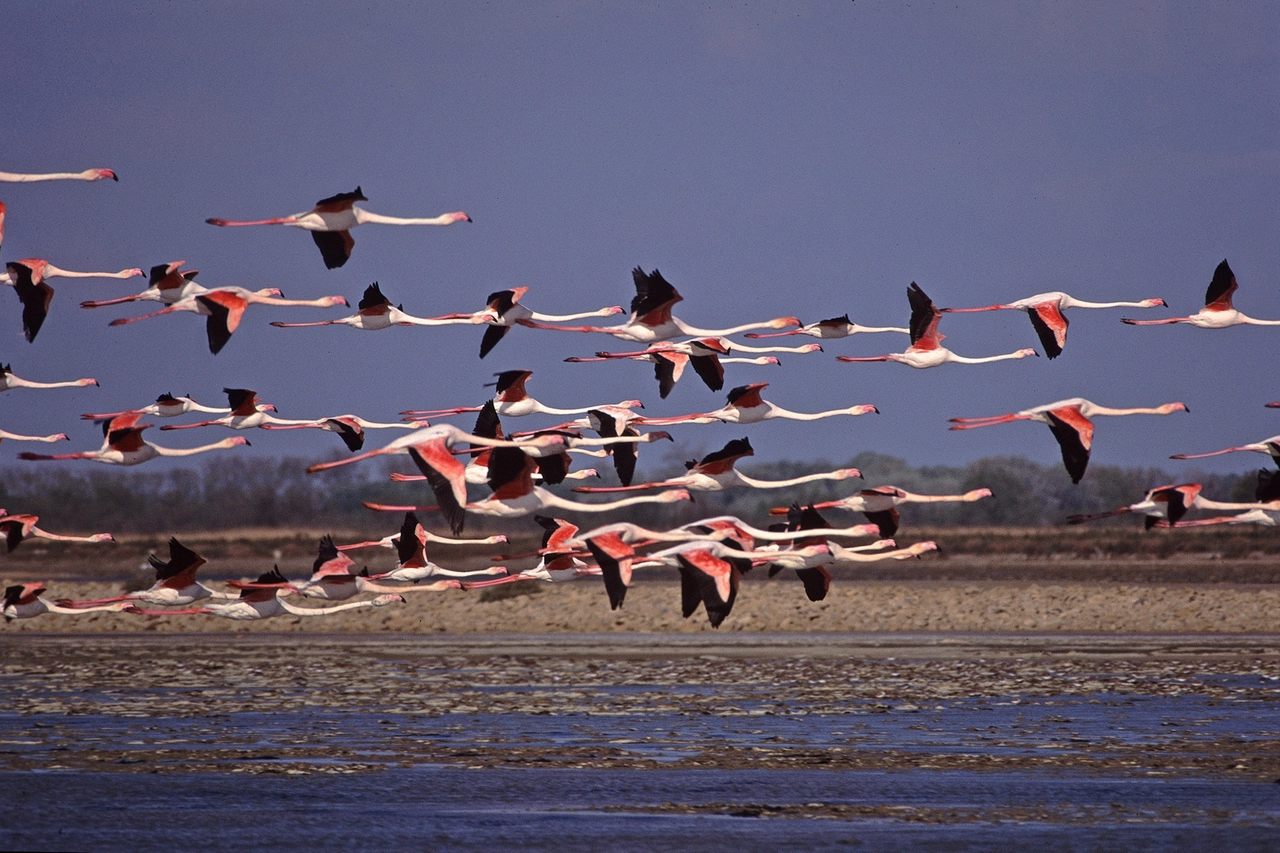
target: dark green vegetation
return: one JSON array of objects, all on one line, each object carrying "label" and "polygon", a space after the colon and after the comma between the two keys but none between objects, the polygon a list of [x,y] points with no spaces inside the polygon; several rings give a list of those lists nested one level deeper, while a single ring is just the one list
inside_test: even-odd
[{"label": "dark green vegetation", "polygon": [[[411,466],[398,460],[306,475],[307,459],[274,459],[219,459],[200,468],[153,472],[29,466],[0,471],[0,508],[41,515],[41,525],[51,530],[157,534],[254,528],[294,528],[390,531],[399,520],[363,509],[362,501],[434,504],[425,483],[390,483],[390,470],[411,471]],[[1175,472],[1093,465],[1082,483],[1073,486],[1059,464],[1042,465],[1020,457],[985,458],[965,466],[911,466],[899,458],[864,452],[840,464],[824,460],[741,465],[744,472],[764,479],[780,479],[847,466],[860,468],[865,481],[817,482],[800,488],[771,491],[736,490],[722,493],[694,493],[695,503],[631,509],[626,518],[641,523],[662,525],[725,512],[759,520],[770,507],[792,500],[827,500],[850,494],[859,485],[891,485],[922,494],[957,494],[986,486],[995,496],[975,503],[906,506],[901,509],[905,534],[911,527],[1037,527],[1062,524],[1067,514],[1103,511],[1135,502],[1152,486],[1182,482],[1202,482],[1204,496],[1218,500],[1252,501],[1257,474],[1209,475],[1182,467]],[[636,483],[682,473],[680,447],[637,476]],[[503,529],[520,526],[469,515],[467,530]],[[601,460],[602,484],[616,483],[606,460]],[[1139,519],[1123,517],[1103,524],[1133,527]],[[831,521],[854,523],[850,514],[834,510]],[[473,489],[473,499],[480,499],[483,489]],[[554,490],[568,495],[566,485]]]}]

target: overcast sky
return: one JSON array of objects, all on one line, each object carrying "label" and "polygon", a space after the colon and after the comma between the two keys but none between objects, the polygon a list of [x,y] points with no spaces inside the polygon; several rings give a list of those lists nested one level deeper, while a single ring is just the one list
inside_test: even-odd
[{"label": "overcast sky", "polygon": [[[730,325],[792,313],[807,322],[844,313],[867,325],[907,325],[906,285],[916,280],[940,306],[985,305],[1057,289],[1098,302],[1163,297],[1172,309],[1076,311],[1062,357],[916,371],[898,364],[837,364],[835,356],[901,352],[904,335],[858,335],[774,367],[728,366],[726,387],[769,380],[766,398],[797,411],[875,403],[883,414],[805,424],[681,427],[675,437],[692,453],[749,434],[760,459],[847,458],[869,449],[932,465],[1009,452],[1052,464],[1059,454],[1048,428],[1034,423],[948,433],[947,417],[999,414],[1078,395],[1117,408],[1184,401],[1192,413],[1100,421],[1093,463],[1167,467],[1171,453],[1204,451],[1280,434],[1280,412],[1262,407],[1280,396],[1280,328],[1125,327],[1119,318],[1185,315],[1197,311],[1216,263],[1228,257],[1240,283],[1235,306],[1254,317],[1280,319],[1280,5],[1261,3],[600,3],[560,1],[501,3],[51,3],[14,5],[6,11],[3,171],[117,170],[120,182],[0,184],[8,215],[0,261],[39,256],[70,270],[114,270],[186,259],[205,285],[278,286],[292,299],[342,293],[353,305],[370,281],[418,316],[478,310],[491,290],[526,284],[531,308],[557,314],[629,303],[632,267],[657,268],[685,295],[675,314],[698,326]],[[253,387],[286,418],[351,413],[388,421],[403,409],[480,404],[494,371],[533,368],[530,391],[546,404],[568,407],[640,397],[654,416],[709,410],[724,402],[690,375],[662,402],[648,364],[562,364],[563,357],[631,347],[611,338],[516,329],[483,362],[476,357],[483,328],[275,329],[267,323],[339,317],[350,311],[254,307],[220,356],[207,352],[203,318],[184,314],[111,329],[106,323],[156,306],[80,310],[77,303],[142,290],[146,281],[62,281],[37,342],[24,342],[16,297],[0,292],[0,358],[29,380],[97,377],[102,388],[6,392],[0,400],[0,428],[72,434],[59,450],[93,449],[101,438],[78,414],[143,405],[166,391],[223,406],[222,386]],[[204,219],[283,216],[360,185],[373,212],[412,217],[465,209],[476,221],[447,228],[359,227],[349,264],[327,271],[308,234],[288,228],[214,229]],[[1024,313],[997,312],[944,317],[947,347],[974,357],[1040,346]],[[253,431],[254,452],[318,456],[341,446],[329,433]],[[182,447],[223,438],[226,431],[152,432],[149,439]],[[1266,460],[1239,456],[1209,461],[1211,470],[1245,470]],[[13,464],[23,445],[5,442],[0,464]],[[552,423],[528,417],[508,429]]]}]

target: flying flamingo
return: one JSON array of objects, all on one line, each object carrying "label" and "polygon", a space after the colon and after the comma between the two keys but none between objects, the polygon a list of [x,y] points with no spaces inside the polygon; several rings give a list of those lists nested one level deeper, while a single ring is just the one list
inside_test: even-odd
[{"label": "flying flamingo", "polygon": [[1090,457],[1094,425],[1090,418],[1098,416],[1118,416],[1140,414],[1168,415],[1176,411],[1190,412],[1182,402],[1169,403],[1153,408],[1112,409],[1100,406],[1082,398],[1070,398],[1019,412],[983,418],[951,418],[952,430],[963,430],[1023,420],[1032,420],[1048,424],[1061,448],[1064,465],[1074,483],[1078,483],[1084,474]]},{"label": "flying flamingo", "polygon": [[[419,538],[424,542],[459,545],[480,544],[488,545],[507,543],[506,535],[499,534],[481,538],[464,539],[450,538],[438,536],[428,531],[419,524],[416,516],[411,513],[406,513],[405,525],[412,521]],[[398,551],[398,544],[402,533],[398,532],[378,540],[372,540],[337,546],[340,551],[352,550],[367,547],[383,547]]]},{"label": "flying flamingo", "polygon": [[56,614],[75,615],[97,611],[110,611],[119,612],[127,610],[134,605],[130,602],[119,602],[102,606],[79,608],[68,608],[45,599],[40,595],[48,589],[42,582],[8,586],[5,590],[3,601],[3,613],[6,623],[15,619],[33,618],[47,612]]},{"label": "flying flamingo", "polygon": [[89,413],[80,415],[82,420],[102,421],[125,415],[151,415],[165,418],[178,416],[192,412],[219,414],[227,414],[231,412],[230,408],[206,407],[188,396],[176,396],[165,392],[157,397],[155,403],[136,409],[110,413]]},{"label": "flying flamingo", "polygon": [[744,336],[753,339],[795,335],[806,335],[822,339],[838,339],[861,333],[895,332],[909,334],[909,329],[897,327],[874,327],[862,326],[851,321],[847,313],[839,317],[826,319],[799,327],[800,328],[784,332],[768,333],[749,333]]},{"label": "flying flamingo", "polygon": [[69,440],[69,437],[64,433],[42,436],[29,436],[12,433],[0,429],[0,443],[4,440],[19,441],[41,442],[50,443],[62,440]]},{"label": "flying flamingo", "polygon": [[644,425],[671,425],[683,423],[708,423],[717,422],[740,424],[750,424],[772,419],[783,419],[810,421],[842,415],[853,416],[880,412],[874,405],[857,405],[846,408],[813,413],[800,413],[784,409],[761,398],[760,393],[770,383],[753,383],[732,389],[727,396],[727,405],[713,412],[661,418],[637,418],[635,422]]},{"label": "flying flamingo", "polygon": [[1045,355],[1051,360],[1060,355],[1065,345],[1069,322],[1063,311],[1072,308],[1108,308],[1123,307],[1146,308],[1167,306],[1166,302],[1159,298],[1145,299],[1137,302],[1127,301],[1096,303],[1078,300],[1063,292],[1048,292],[1021,299],[1010,303],[971,308],[942,308],[943,313],[966,313],[1012,309],[1025,311],[1029,316],[1034,329],[1045,351]]},{"label": "flying flamingo", "polygon": [[0,532],[5,538],[8,552],[12,552],[22,541],[33,537],[57,541],[92,543],[116,541],[110,533],[101,533],[88,536],[77,536],[53,534],[43,530],[36,526],[39,516],[27,514],[8,514],[6,510],[0,509]]},{"label": "flying flamingo", "polygon": [[1146,530],[1152,529],[1161,518],[1176,524],[1191,509],[1236,511],[1241,510],[1267,509],[1280,510],[1280,504],[1239,503],[1214,501],[1201,496],[1202,485],[1198,483],[1157,486],[1147,491],[1142,500],[1134,504],[1102,513],[1070,515],[1066,520],[1068,524],[1080,524],[1132,512],[1144,514]]},{"label": "flying flamingo", "polygon": [[0,182],[24,183],[55,180],[70,180],[93,181],[108,179],[118,182],[118,177],[114,171],[109,169],[88,169],[81,172],[73,173],[62,172],[58,173],[28,174],[0,172]]},{"label": "flying flamingo", "polygon": [[[672,503],[691,499],[688,491],[682,489],[603,503],[581,503],[560,498],[543,488],[534,485],[532,476],[537,467],[537,460],[526,455],[514,453],[510,448],[500,448],[492,454],[489,464],[491,496],[478,502],[462,504],[459,500],[459,509],[496,517],[517,517],[544,510],[557,509],[591,512],[604,512],[644,503]],[[412,512],[443,509],[439,506],[424,507],[396,506],[365,502],[366,507],[377,511]],[[451,509],[445,509],[446,517],[455,535],[462,531],[462,515]]]},{"label": "flying flamingo", "polygon": [[[665,399],[682,376],[686,366],[691,366],[710,390],[717,391],[722,389],[724,382],[724,363],[740,363],[760,365],[780,365],[780,360],[772,356],[761,356],[753,358],[727,357],[731,350],[731,342],[723,338],[705,338],[678,344],[658,344],[640,352],[624,353],[597,352],[595,357],[571,357],[564,360],[570,363],[582,363],[624,359],[650,362],[655,365],[655,377],[659,383],[660,397]],[[807,347],[789,349],[795,353],[815,351]],[[809,345],[818,350],[822,348],[817,345]]]},{"label": "flying flamingo", "polygon": [[[430,561],[425,552],[425,546],[429,536],[413,512],[407,512],[401,530],[394,543],[397,551],[398,565],[391,571],[375,575],[373,579],[409,582],[415,583],[428,578],[458,579],[486,575],[506,574],[506,569],[499,567],[470,571],[460,571],[446,569]],[[438,537],[431,537],[433,541],[440,541]],[[506,541],[504,537],[489,537],[496,538]]]},{"label": "flying flamingo", "polygon": [[227,395],[230,407],[228,414],[221,418],[188,424],[164,425],[160,429],[165,431],[215,426],[223,426],[235,430],[256,428],[268,423],[293,424],[311,422],[274,419],[270,412],[277,411],[274,405],[260,403],[255,391],[248,389],[222,388],[223,392]]},{"label": "flying flamingo", "polygon": [[343,296],[327,296],[312,300],[291,300],[269,296],[237,287],[221,287],[183,297],[164,308],[144,315],[113,320],[109,325],[117,326],[180,311],[201,314],[208,318],[206,323],[209,348],[212,354],[218,354],[239,326],[245,309],[251,304],[326,308],[348,304]]},{"label": "flying flamingo", "polygon": [[235,436],[209,445],[182,449],[157,446],[143,440],[142,432],[153,424],[137,425],[140,415],[125,415],[103,423],[104,441],[102,447],[95,451],[65,454],[44,455],[27,452],[18,455],[21,460],[36,461],[81,459],[104,463],[130,466],[142,463],[159,456],[176,457],[185,457],[208,451],[250,444],[244,437]]},{"label": "flying flamingo", "polygon": [[1258,320],[1242,314],[1232,306],[1232,297],[1238,286],[1236,279],[1225,258],[1217,267],[1206,293],[1205,307],[1195,314],[1187,317],[1146,320],[1123,318],[1122,322],[1131,325],[1157,325],[1183,323],[1206,329],[1219,329],[1241,324],[1268,326],[1280,326],[1280,320]]},{"label": "flying flamingo", "polygon": [[29,258],[6,264],[7,273],[0,280],[14,287],[23,307],[23,318],[24,334],[29,342],[33,342],[46,317],[54,292],[46,280],[53,277],[64,277],[83,278],[94,277],[122,279],[144,274],[140,268],[133,268],[114,273],[106,272],[75,272],[61,269],[42,259]]},{"label": "flying flamingo", "polygon": [[339,612],[366,607],[379,607],[395,602],[404,603],[405,599],[399,594],[381,595],[371,600],[355,602],[324,608],[298,607],[290,604],[280,596],[280,592],[297,592],[297,588],[288,582],[276,569],[262,575],[254,583],[229,582],[229,586],[242,590],[237,600],[221,603],[213,603],[199,608],[175,610],[144,610],[133,605],[126,608],[126,612],[142,615],[189,615],[196,614],[211,615],[238,620],[258,620],[286,614],[297,616],[328,616]]},{"label": "flying flamingo", "polygon": [[[958,495],[926,495],[914,494],[893,486],[886,485],[862,490],[850,497],[813,504],[815,509],[841,509],[863,513],[867,520],[878,527],[880,536],[892,537],[899,528],[900,518],[897,507],[905,503],[973,502],[992,496],[992,492],[984,487]],[[770,516],[788,515],[789,507],[770,508]]]},{"label": "flying flamingo", "polygon": [[611,306],[595,311],[561,315],[550,315],[533,311],[519,302],[529,289],[526,285],[490,293],[484,310],[470,314],[450,314],[432,319],[488,325],[480,346],[480,358],[484,358],[503,338],[512,327],[521,321],[533,321],[549,323],[615,315],[624,312],[620,306]]},{"label": "flying flamingo", "polygon": [[464,211],[446,213],[434,218],[398,218],[375,214],[355,206],[356,202],[369,200],[362,193],[360,186],[354,192],[342,193],[320,200],[312,210],[278,218],[250,221],[232,221],[216,218],[207,219],[206,223],[218,226],[281,225],[298,227],[309,231],[322,256],[327,269],[342,267],[349,258],[355,243],[349,230],[361,224],[412,225],[449,225],[461,221],[472,222],[471,218]]},{"label": "flying flamingo", "polygon": [[354,562],[335,547],[331,537],[326,535],[321,540],[311,576],[307,581],[296,586],[299,593],[307,597],[329,600],[346,600],[362,592],[389,593],[412,591],[441,591],[447,589],[461,589],[461,584],[456,580],[446,580],[410,587],[379,584],[377,580],[386,579],[386,575],[371,577],[366,569],[359,573],[354,572]]},{"label": "flying flamingo", "polygon": [[[525,384],[534,372],[530,370],[508,370],[497,374],[495,395],[492,399],[497,416],[521,417],[532,414],[574,415],[583,414],[598,406],[592,406],[574,409],[561,409],[545,406],[527,394]],[[413,419],[448,416],[472,412],[480,412],[484,406],[432,410],[411,410],[400,413]],[[628,400],[616,404],[622,408],[643,408],[642,401]]]},{"label": "flying flamingo", "polygon": [[870,551],[857,548],[846,548],[838,546],[833,546],[831,551],[833,559],[830,565],[837,566],[842,563],[846,564],[876,562],[891,560],[899,561],[914,558],[919,558],[922,554],[939,550],[935,541],[927,540],[915,543],[905,548],[895,548],[887,550]]},{"label": "flying flamingo", "polygon": [[1181,460],[1204,458],[1236,452],[1250,451],[1269,455],[1276,464],[1280,467],[1280,436],[1274,436],[1258,442],[1231,447],[1216,451],[1198,454],[1177,454],[1169,458]]},{"label": "flying flamingo", "polygon": [[575,487],[572,491],[583,493],[606,493],[647,490],[657,488],[682,487],[696,491],[720,491],[727,488],[746,487],[761,489],[785,488],[819,480],[843,480],[852,477],[862,478],[857,468],[847,468],[829,472],[812,474],[784,480],[760,480],[749,477],[737,471],[734,465],[740,459],[755,454],[748,439],[744,437],[727,443],[722,449],[706,455],[702,460],[686,462],[687,474],[666,480],[626,486],[608,487]]},{"label": "flying flamingo", "polygon": [[364,431],[368,429],[417,429],[420,425],[416,423],[392,422],[372,422],[351,414],[345,414],[307,422],[297,422],[287,423],[274,419],[260,425],[261,428],[269,430],[284,430],[314,428],[336,433],[352,453],[361,450],[365,439]]},{"label": "flying flamingo", "polygon": [[1161,528],[1179,528],[1228,524],[1256,524],[1273,527],[1280,523],[1280,507],[1271,509],[1254,509],[1247,512],[1232,516],[1223,516],[1173,523],[1163,519],[1156,521],[1153,526]]},{"label": "flying flamingo", "polygon": [[335,325],[346,325],[358,330],[381,330],[395,326],[432,326],[455,325],[461,321],[421,318],[404,313],[403,305],[396,307],[380,290],[379,283],[374,281],[365,291],[357,307],[357,313],[344,318],[300,323],[273,322],[269,325],[280,328],[293,328]]},{"label": "flying flamingo", "polygon": [[0,392],[16,388],[46,389],[68,387],[76,387],[99,386],[98,380],[91,378],[86,378],[70,381],[47,383],[34,382],[23,379],[12,373],[10,365],[0,363]]},{"label": "flying flamingo", "polygon": [[672,316],[672,307],[684,298],[656,269],[648,275],[638,266],[632,271],[636,294],[630,305],[631,315],[624,325],[610,327],[550,325],[527,319],[517,320],[519,324],[535,328],[579,332],[598,332],[612,335],[620,339],[646,344],[680,336],[707,337],[733,334],[754,329],[769,328],[777,329],[800,325],[796,317],[785,317],[718,330],[710,330],[693,327]]},{"label": "flying flamingo", "polygon": [[482,581],[467,581],[462,584],[465,589],[470,590],[526,581],[563,582],[601,575],[599,567],[590,566],[573,555],[565,554],[547,553],[541,558],[537,566],[523,570],[516,574]]},{"label": "flying flamingo", "polygon": [[182,606],[206,599],[236,599],[238,594],[213,590],[196,580],[196,571],[207,562],[203,557],[180,543],[175,537],[171,537],[169,544],[170,559],[166,562],[160,560],[153,552],[148,559],[155,572],[155,582],[150,588],[109,598],[94,600],[76,600],[58,599],[60,606],[76,609],[99,606],[118,602],[139,602],[159,606]]},{"label": "flying flamingo", "polygon": [[[170,305],[182,299],[196,294],[207,293],[209,289],[197,283],[194,278],[199,274],[197,270],[181,270],[186,261],[175,261],[169,263],[151,266],[148,289],[138,293],[112,299],[82,302],[80,307],[88,309],[140,301],[152,301]],[[281,297],[283,292],[276,288],[265,288],[255,291],[259,296]]]},{"label": "flying flamingo", "polygon": [[913,281],[908,288],[908,296],[912,311],[910,325],[911,344],[905,352],[873,357],[836,356],[839,362],[868,362],[895,361],[919,369],[931,368],[950,362],[965,364],[976,364],[1038,356],[1034,349],[1022,349],[1012,353],[987,357],[973,358],[960,356],[940,345],[945,336],[938,333],[937,329],[942,313],[917,284]]}]

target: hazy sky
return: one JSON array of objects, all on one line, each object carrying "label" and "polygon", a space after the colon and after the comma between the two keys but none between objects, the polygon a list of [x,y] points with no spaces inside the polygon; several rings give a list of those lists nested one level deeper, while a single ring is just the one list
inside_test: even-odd
[{"label": "hazy sky", "polygon": [[[9,213],[0,261],[41,256],[64,268],[113,270],[185,258],[205,285],[277,286],[294,299],[341,293],[354,304],[370,281],[415,315],[478,310],[489,291],[524,284],[534,309],[563,314],[631,300],[631,267],[658,268],[685,295],[675,314],[698,326],[730,325],[791,313],[808,322],[846,312],[865,325],[906,325],[906,285],[915,280],[942,306],[984,305],[1056,289],[1096,301],[1166,298],[1172,309],[1076,311],[1062,357],[916,371],[898,364],[838,364],[833,357],[902,351],[904,335],[857,335],[774,367],[728,366],[727,386],[769,380],[768,399],[797,411],[873,402],[883,414],[805,424],[681,427],[676,438],[694,452],[749,434],[760,458],[848,458],[866,449],[948,465],[1005,452],[1053,463],[1059,454],[1049,430],[1035,423],[948,433],[947,417],[998,414],[1078,395],[1121,408],[1183,400],[1192,414],[1100,421],[1093,462],[1180,469],[1166,457],[1280,434],[1280,413],[1262,405],[1279,397],[1280,328],[1125,327],[1119,318],[1185,315],[1198,310],[1215,265],[1228,257],[1240,283],[1235,306],[1258,318],[1280,318],[1280,6],[1270,3],[604,3],[562,2],[13,4],[6,10],[3,171],[118,170],[121,182],[0,185]],[[96,376],[102,388],[3,394],[0,428],[72,434],[59,450],[92,449],[101,438],[78,414],[143,405],[167,390],[221,406],[223,386],[253,387],[286,418],[351,413],[387,421],[403,409],[480,404],[494,371],[533,368],[530,391],[547,404],[567,407],[641,397],[655,416],[709,410],[724,402],[690,375],[662,402],[648,364],[562,364],[563,357],[631,348],[610,338],[515,329],[486,360],[477,359],[481,326],[360,332],[344,327],[277,330],[268,321],[321,319],[351,312],[254,307],[220,356],[207,352],[203,319],[187,313],[114,329],[106,323],[156,306],[80,310],[77,303],[142,290],[139,280],[59,281],[50,317],[34,345],[23,341],[16,297],[0,292],[0,358],[29,380]],[[465,209],[476,221],[446,228],[361,227],[347,266],[329,272],[307,234],[288,228],[214,229],[204,219],[281,217],[360,184],[374,213],[418,217]],[[972,357],[1040,345],[1022,312],[946,316],[947,346]],[[329,433],[253,431],[254,452],[316,456],[341,446]],[[226,430],[161,434],[149,438],[182,447],[223,438]],[[1266,460],[1239,456],[1210,461],[1212,470],[1245,470]],[[13,464],[23,445],[4,443],[0,464]],[[509,430],[552,423],[527,417]]]}]

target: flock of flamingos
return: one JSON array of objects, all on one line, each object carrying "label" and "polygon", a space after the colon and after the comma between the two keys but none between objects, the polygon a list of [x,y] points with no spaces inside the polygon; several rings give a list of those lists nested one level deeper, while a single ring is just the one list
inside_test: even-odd
[{"label": "flock of flamingos", "polygon": [[[85,460],[131,466],[159,456],[186,456],[248,444],[242,436],[183,450],[144,441],[145,419],[207,413],[211,419],[159,427],[162,431],[206,427],[326,430],[335,433],[355,455],[309,467],[311,473],[390,454],[409,455],[420,474],[392,474],[394,480],[425,480],[436,502],[430,506],[366,505],[404,515],[399,532],[377,541],[338,545],[324,537],[310,579],[290,582],[276,568],[251,582],[231,581],[220,591],[195,579],[204,559],[172,538],[167,562],[151,556],[156,579],[150,589],[95,601],[46,600],[44,583],[17,584],[4,590],[5,621],[49,612],[75,614],[104,610],[145,615],[205,614],[248,621],[286,614],[310,617],[404,601],[407,592],[471,589],[532,579],[554,581],[602,577],[611,608],[621,607],[635,571],[665,566],[681,574],[681,610],[687,619],[701,604],[714,627],[731,612],[742,573],[766,565],[770,575],[793,569],[811,601],[826,597],[834,567],[872,561],[909,558],[937,548],[931,541],[897,549],[898,505],[910,502],[975,501],[991,496],[986,488],[959,495],[916,495],[888,485],[861,490],[846,498],[802,507],[795,503],[770,510],[784,520],[761,530],[732,515],[708,518],[662,532],[620,522],[585,530],[551,513],[595,513],[636,505],[690,500],[690,492],[734,488],[783,489],[815,480],[861,478],[852,467],[774,482],[739,473],[735,463],[755,452],[746,437],[687,465],[684,475],[654,482],[633,483],[639,445],[672,438],[658,427],[713,423],[750,424],[774,418],[806,420],[877,412],[870,404],[814,413],[791,412],[763,398],[768,382],[734,386],[722,408],[673,417],[644,417],[638,399],[565,409],[544,405],[527,393],[531,370],[499,372],[494,396],[481,406],[403,412],[401,422],[379,423],[349,413],[307,421],[282,419],[250,389],[226,389],[228,406],[212,407],[166,393],[139,409],[82,416],[101,424],[104,438],[99,449],[67,454],[20,453],[23,460]],[[837,356],[839,362],[895,361],[918,369],[1038,357],[1033,348],[982,357],[963,357],[942,346],[939,324],[944,314],[1008,309],[1026,311],[1047,358],[1059,357],[1066,345],[1068,308],[1163,308],[1163,299],[1094,304],[1057,291],[986,307],[939,309],[915,282],[908,287],[909,327],[864,327],[843,316],[804,325],[791,316],[720,329],[697,329],[671,314],[682,295],[658,272],[636,268],[629,317],[617,325],[571,325],[576,321],[625,313],[617,306],[567,315],[541,314],[523,304],[527,286],[497,291],[480,311],[426,318],[409,315],[372,283],[351,316],[304,323],[272,322],[277,327],[344,325],[371,332],[397,326],[484,325],[479,355],[485,358],[514,327],[608,335],[642,348],[564,359],[570,363],[627,359],[651,363],[663,399],[689,369],[715,393],[724,389],[726,364],[778,364],[776,353],[811,353],[822,346],[748,345],[729,340],[731,334],[757,340],[800,335],[827,341],[865,332],[908,334],[906,350],[875,357]],[[132,295],[82,303],[84,309],[151,301],[163,306],[152,312],[111,321],[113,326],[180,312],[205,316],[209,349],[215,355],[228,344],[249,305],[331,308],[349,305],[342,296],[286,301],[278,290],[201,286],[181,261],[151,267],[148,288]],[[1073,524],[1133,511],[1145,515],[1148,528],[1237,523],[1276,524],[1280,516],[1280,478],[1261,470],[1254,503],[1225,503],[1201,497],[1198,483],[1151,488],[1140,501],[1112,512],[1067,519]],[[350,230],[362,224],[447,225],[472,220],[462,211],[424,219],[376,215],[356,205],[367,200],[359,187],[320,201],[307,212],[257,221],[206,220],[216,226],[284,225],[309,231],[328,269],[343,267],[355,246]],[[1096,417],[1187,411],[1180,401],[1154,407],[1110,408],[1074,398],[991,417],[951,419],[955,431],[1026,420],[1048,424],[1072,481],[1078,483],[1088,467]],[[458,539],[470,514],[512,518],[532,514],[545,533],[536,552],[496,556],[494,562],[538,556],[536,568],[515,572],[496,566],[469,573],[442,568],[426,557],[427,542],[493,546],[507,538]],[[34,341],[51,308],[55,277],[133,278],[144,271],[72,272],[35,257],[8,262],[3,280],[17,292],[26,340]],[[1225,260],[1215,269],[1202,311],[1187,317],[1122,321],[1134,325],[1183,323],[1214,330],[1238,324],[1280,325],[1244,316],[1231,305],[1237,282]],[[571,470],[574,455],[610,460],[622,486],[573,488],[578,493],[654,492],[600,503],[583,503],[559,497],[542,486],[598,476],[594,469]],[[38,517],[0,510],[0,526],[10,551],[29,537],[82,542],[113,541],[107,532],[84,537],[48,533],[37,526]],[[358,571],[347,550],[378,546],[396,549],[397,567],[383,574]],[[92,169],[77,173],[0,174],[0,182],[118,179],[110,169]],[[97,385],[90,377],[66,382],[28,382],[0,364],[0,391]],[[571,418],[552,427],[507,433],[500,420],[536,414]],[[1254,444],[1172,458],[1187,459],[1246,450],[1269,454],[1280,466],[1280,435]],[[377,428],[408,431],[383,447],[362,452],[366,432]],[[453,537],[436,537],[419,523],[417,513],[441,512]],[[820,513],[832,510],[861,512],[868,523],[834,528]],[[376,597],[325,607],[297,606],[291,597],[344,601],[365,593]],[[472,432],[429,420],[477,412]],[[29,442],[65,441],[67,435],[27,436],[0,431],[0,439]],[[1190,509],[1236,511],[1240,514],[1183,521]],[[489,496],[469,502],[467,485],[488,485]],[[837,540],[875,537],[869,545],[839,545]],[[7,209],[0,201],[0,246]]]}]

